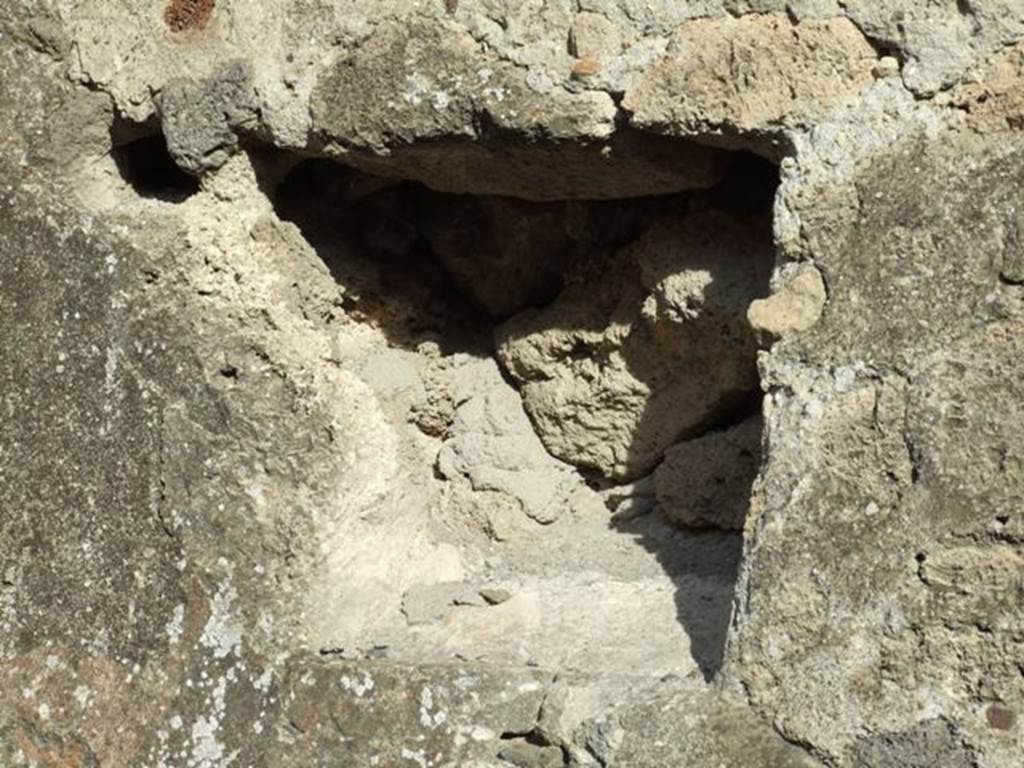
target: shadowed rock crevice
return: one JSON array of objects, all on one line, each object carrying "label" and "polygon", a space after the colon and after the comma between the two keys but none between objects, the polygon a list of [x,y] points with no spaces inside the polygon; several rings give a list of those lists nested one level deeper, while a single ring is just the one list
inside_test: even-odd
[{"label": "shadowed rock crevice", "polygon": [[169,152],[165,137],[155,122],[141,124],[117,119],[111,129],[112,155],[121,178],[130,185],[135,192],[142,197],[175,203],[182,202],[199,191],[199,179],[180,169]]}]

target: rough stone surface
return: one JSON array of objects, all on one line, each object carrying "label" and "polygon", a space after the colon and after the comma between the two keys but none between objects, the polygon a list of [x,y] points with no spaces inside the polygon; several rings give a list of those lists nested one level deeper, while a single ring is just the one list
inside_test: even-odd
[{"label": "rough stone surface", "polygon": [[655,473],[656,497],[659,511],[672,520],[682,525],[719,527],[727,529],[742,529],[748,514],[752,487],[760,465],[761,449],[761,421],[757,418],[752,418],[728,430],[710,433],[674,446],[666,451],[664,460]]},{"label": "rough stone surface", "polygon": [[159,100],[160,118],[169,151],[177,164],[186,171],[197,174],[220,168],[238,149],[239,135],[256,127],[257,101],[246,62],[235,61],[224,65],[204,81],[172,80],[165,85]]},{"label": "rough stone surface", "polygon": [[894,766],[921,767],[937,765],[966,768],[974,763],[972,755],[957,737],[954,729],[948,721],[938,718],[925,721],[906,731],[895,733],[880,733],[861,740],[854,747],[852,757],[855,764],[883,767]]},{"label": "rough stone surface", "polygon": [[808,19],[795,23],[785,14],[765,14],[718,20],[701,19],[685,23],[674,31],[666,59],[647,71],[627,94],[623,106],[632,113],[632,124],[679,134],[700,134],[708,140],[719,136],[731,143],[756,147],[766,154],[779,155],[781,151],[766,141],[773,137],[781,138],[785,127],[809,123],[845,102],[852,101],[871,84],[875,52],[851,22],[841,19]]},{"label": "rough stone surface", "polygon": [[826,289],[820,273],[813,266],[798,264],[791,269],[784,271],[779,280],[781,287],[769,297],[752,301],[746,315],[753,329],[777,336],[787,333],[807,330],[817,323],[821,316],[827,300]]},{"label": "rough stone surface", "polygon": [[717,211],[695,211],[688,216],[670,216],[657,222],[635,242],[610,257],[607,266],[591,267],[546,309],[523,313],[499,328],[498,357],[520,385],[524,403],[546,447],[557,456],[614,478],[629,479],[649,472],[670,445],[702,428],[718,413],[736,407],[756,386],[753,336],[743,314],[762,288],[770,263],[761,229],[764,223],[755,217],[733,217]]},{"label": "rough stone surface", "polygon": [[613,57],[620,53],[623,43],[622,34],[618,27],[603,14],[585,11],[577,14],[570,31],[569,41],[571,53],[579,59]]},{"label": "rough stone surface", "polygon": [[917,3],[910,0],[899,0],[882,4],[864,0],[854,0],[845,4],[850,19],[867,35],[882,44],[896,48],[902,55],[904,62],[902,75],[907,87],[917,94],[930,95],[955,83],[974,62],[988,57],[1010,42],[1016,41],[1024,30],[1024,21],[1019,4],[1013,0],[998,0],[980,3],[951,2]]},{"label": "rough stone surface", "polygon": [[516,501],[526,515],[540,523],[554,523],[566,505],[571,486],[569,467],[550,456],[532,429],[518,397],[503,381],[494,361],[476,362],[467,361],[455,371],[454,396],[457,406],[449,440],[443,445],[438,456],[438,470],[450,480],[463,475],[475,490],[500,493]]},{"label": "rough stone surface", "polygon": [[1024,377],[1024,222],[1024,10],[1018,0],[650,0],[322,0],[204,3],[0,0],[0,691],[0,764],[7,766],[310,766],[652,768],[898,768],[1019,768],[1024,747]]}]

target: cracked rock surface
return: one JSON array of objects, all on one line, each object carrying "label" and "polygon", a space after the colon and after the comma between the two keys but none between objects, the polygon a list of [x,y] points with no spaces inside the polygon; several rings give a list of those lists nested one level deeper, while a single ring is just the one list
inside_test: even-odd
[{"label": "cracked rock surface", "polygon": [[1019,768],[1024,748],[1024,218],[1024,8],[1019,1],[701,0],[302,0],[0,0],[0,689],[0,766],[369,766],[423,768],[551,767]]}]

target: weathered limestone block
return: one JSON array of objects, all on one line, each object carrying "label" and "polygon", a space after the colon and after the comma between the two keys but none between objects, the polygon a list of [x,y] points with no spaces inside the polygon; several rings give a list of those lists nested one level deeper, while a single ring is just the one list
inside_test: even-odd
[{"label": "weathered limestone block", "polygon": [[739,404],[757,385],[752,363],[756,346],[745,318],[746,308],[766,283],[772,259],[761,233],[763,219],[707,212],[660,222],[588,278],[570,285],[548,309],[523,313],[498,328],[498,357],[519,385],[526,408],[547,449],[562,459],[618,479],[634,478],[649,471],[671,444],[699,430],[721,412]]},{"label": "weathered limestone block", "polygon": [[293,725],[292,739],[274,745],[267,757],[271,765],[320,765],[325,754],[348,765],[449,765],[484,766],[499,765],[497,754],[508,742],[507,734],[527,734],[533,731],[553,675],[539,670],[489,670],[478,665],[416,666],[368,662],[342,662],[326,663],[310,660],[292,671],[283,700],[283,720]]},{"label": "weathered limestone block", "polygon": [[[175,565],[182,546],[163,530],[158,503],[161,474],[163,403],[153,388],[151,378],[169,373],[158,353],[174,341],[164,313],[138,314],[136,304],[116,300],[134,287],[116,240],[105,233],[88,234],[66,218],[41,217],[35,200],[23,190],[8,191],[0,197],[4,226],[0,232],[0,250],[12,256],[0,268],[2,331],[0,387],[4,413],[0,431],[0,659],[30,652],[41,637],[76,650],[101,649],[141,664],[167,651],[166,627],[183,595],[182,577]],[[124,552],[147,552],[145,569],[124,568]],[[55,525],[67,538],[45,532],[46,525]],[[121,596],[132,592],[138,613]]]},{"label": "weathered limestone block", "polygon": [[[858,169],[855,183],[862,206],[856,218],[837,208],[829,212],[834,228],[817,219],[813,254],[829,278],[830,309],[813,329],[781,341],[761,366],[769,388],[767,461],[754,497],[758,543],[746,551],[747,598],[740,602],[735,651],[757,708],[771,714],[790,738],[810,739],[840,764],[968,764],[1005,765],[1021,747],[1016,721],[1024,702],[1011,659],[1021,654],[1020,565],[1020,445],[1020,289],[999,279],[1008,221],[1014,215],[1021,163],[1018,148],[1005,146],[996,132],[987,142],[969,134],[889,148],[877,162]],[[928,189],[928,196],[895,195],[896,189]],[[827,692],[838,683],[848,693],[839,699]],[[949,163],[970,150],[971,163]],[[939,701],[944,719],[934,719]]]},{"label": "weathered limestone block", "polygon": [[570,31],[569,43],[571,53],[579,59],[590,59],[599,60],[604,57],[614,57],[620,53],[623,43],[622,33],[617,26],[601,13],[583,12],[576,16]]},{"label": "weathered limestone block", "polygon": [[[5,766],[413,766],[482,768],[548,762],[574,767],[1019,768],[1024,746],[1024,529],[1022,185],[1024,9],[1018,0],[459,0],[351,0],[151,2],[0,0],[0,691],[0,762]],[[737,212],[759,179],[731,148],[782,159],[773,220]],[[326,156],[380,177],[313,175],[287,211],[275,173]],[[437,205],[424,223],[402,206],[401,179],[448,193],[518,197]],[[489,349],[490,318],[453,309],[463,291],[498,317],[549,300],[497,332],[504,382]],[[667,514],[687,523],[734,525],[751,487],[745,532],[674,529],[648,510],[657,491]],[[747,414],[764,392],[763,440],[752,425],[706,434]],[[630,236],[590,236],[592,224],[623,216]],[[180,194],[160,194],[176,164],[195,176]],[[658,223],[630,211],[679,205]],[[136,165],[123,142],[151,135]],[[636,503],[611,518],[604,500]],[[753,477],[752,445],[763,446],[759,476]],[[666,202],[639,197],[705,190]]]},{"label": "weathered limestone block", "polygon": [[1018,43],[1006,48],[969,71],[964,79],[947,93],[938,95],[936,99],[965,111],[970,127],[980,133],[998,133],[1019,131],[1024,124],[1024,44]]},{"label": "weathered limestone block", "polygon": [[[942,348],[965,322],[977,323],[998,318],[1004,312],[995,289],[1008,235],[1015,227],[1015,197],[1024,174],[1024,154],[1016,144],[1006,144],[995,133],[988,151],[979,146],[971,161],[974,170],[968,175],[961,164],[959,185],[936,181],[937,169],[957,163],[963,152],[945,142],[912,137],[891,147],[858,173],[855,184],[806,191],[809,206],[818,193],[828,202],[808,219],[818,233],[811,244],[816,266],[827,276],[830,292],[827,319],[792,340],[792,347],[807,350],[812,359],[848,363],[859,360],[872,364],[912,365],[914,360]],[[903,189],[930,189],[928,198],[903,194]],[[962,140],[970,148],[970,134]],[[854,190],[852,200],[844,192]]]},{"label": "weathered limestone block", "polygon": [[956,82],[972,64],[1018,39],[1024,30],[1024,15],[1018,0],[990,0],[986,2],[959,2],[955,0],[921,3],[910,0],[892,0],[882,3],[865,0],[852,0],[844,4],[848,17],[871,38],[899,49],[903,55],[902,77],[908,88],[922,96],[930,96]]},{"label": "weathered limestone block", "polygon": [[[792,743],[787,743],[771,726],[750,713],[745,705],[727,698],[706,702],[699,716],[694,716],[686,703],[689,698],[681,684],[660,686],[647,692],[641,704],[621,714],[620,722],[625,735],[624,742],[615,755],[619,765],[665,766],[690,764],[700,766],[740,766],[762,765],[774,768],[820,768],[820,762]],[[657,707],[657,711],[671,713],[669,717],[651,717],[649,707]]]},{"label": "weathered limestone block", "polygon": [[883,732],[863,737],[851,748],[849,757],[852,764],[876,766],[880,768],[918,768],[940,765],[952,768],[968,768],[974,761],[970,752],[959,739],[951,723],[943,718],[927,719],[911,728],[895,732]]},{"label": "weathered limestone block", "polygon": [[632,125],[678,135],[717,137],[754,147],[767,154],[778,155],[779,149],[757,138],[780,134],[784,128],[808,123],[835,107],[852,101],[873,82],[872,67],[876,59],[875,52],[853,24],[843,19],[808,19],[796,24],[782,13],[696,20],[684,23],[674,32],[669,55],[645,74],[627,93],[623,105],[631,114]]},{"label": "weathered limestone block", "polygon": [[479,44],[458,25],[415,16],[405,23],[380,25],[369,40],[322,75],[313,97],[313,127],[325,142],[338,147],[339,158],[368,172],[415,179],[443,192],[513,195],[534,200],[584,199],[659,194],[713,186],[721,172],[721,153],[697,145],[681,147],[650,137],[615,135],[616,106],[606,94],[595,92],[538,94],[529,87],[521,70],[481,50]]},{"label": "weathered limestone block", "polygon": [[1012,319],[989,323],[925,360],[913,377],[907,438],[913,448],[918,479],[948,508],[968,522],[992,531],[1011,525],[1016,531],[1022,523],[1016,510],[1024,487],[1024,437],[1016,425],[1024,415],[1024,402],[1020,398],[1022,386],[1018,372],[1024,340],[1024,325],[1019,314]]}]

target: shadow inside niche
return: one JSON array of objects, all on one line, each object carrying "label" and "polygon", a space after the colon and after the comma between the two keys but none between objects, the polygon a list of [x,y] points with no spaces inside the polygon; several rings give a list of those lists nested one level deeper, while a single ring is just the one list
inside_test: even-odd
[{"label": "shadow inside niche", "polygon": [[[760,344],[744,317],[750,300],[766,295],[775,258],[771,211],[778,182],[777,167],[765,161],[740,155],[720,184],[707,195],[709,207],[697,213],[716,225],[679,244],[703,254],[687,266],[713,276],[703,291],[705,315],[690,322],[691,334],[677,340],[679,348],[690,344],[703,351],[691,355],[669,348],[658,352],[705,387],[732,391],[718,400],[698,423],[678,433],[672,444],[659,452],[661,459],[648,480],[647,515],[633,519],[613,516],[613,526],[652,553],[675,584],[677,618],[689,635],[691,655],[707,682],[713,680],[723,665],[743,553],[743,531],[762,458],[762,394],[756,360]],[[652,396],[639,421],[629,455],[638,454],[638,467],[650,461],[650,450],[640,442],[645,435],[655,435],[684,398],[669,388],[669,403]],[[724,373],[712,374],[726,356],[734,360]],[[736,287],[745,275],[751,279],[742,286],[737,302]],[[633,371],[641,370],[644,363],[630,364]],[[647,383],[653,379],[640,373],[636,376]],[[676,524],[667,534],[665,520]]]},{"label": "shadow inside niche", "polygon": [[121,177],[141,197],[179,204],[200,190],[199,179],[180,169],[169,152],[165,138],[157,125],[132,123],[124,120],[116,120],[111,129],[112,148],[111,153]]},{"label": "shadow inside niche", "polygon": [[[366,175],[327,159],[305,159],[285,169],[279,180],[266,181],[278,216],[296,224],[328,268],[342,292],[342,306],[352,319],[377,326],[393,345],[413,352],[425,341],[437,342],[442,354],[467,353],[486,356],[491,353],[493,321],[461,291],[432,252],[417,224],[417,206],[427,191],[418,184]],[[264,169],[281,158],[263,158],[256,165]]]},{"label": "shadow inside niche", "polygon": [[[733,425],[675,445],[653,475],[646,497],[626,499],[611,525],[654,555],[674,584],[677,615],[690,640],[690,653],[706,681],[712,681],[723,665],[743,553],[743,526],[750,511],[750,500],[761,463],[761,416],[756,413]],[[641,513],[632,517],[630,505]],[[739,409],[735,414],[740,417],[747,409]]]},{"label": "shadow inside niche", "polygon": [[[615,517],[612,526],[652,553],[674,585],[678,620],[690,638],[690,653],[706,680],[712,679],[722,665],[743,549],[742,523],[746,515],[754,473],[709,470],[695,477],[686,475],[686,450],[699,451],[706,436],[728,432],[759,411],[760,391],[756,368],[757,343],[740,318],[710,311],[692,323],[686,335],[677,336],[639,320],[652,284],[674,279],[671,271],[655,259],[638,274],[619,275],[620,255],[667,220],[699,223],[676,247],[698,252],[687,268],[709,276],[701,291],[708,306],[736,306],[736,287],[749,263],[758,291],[766,291],[773,260],[770,210],[778,179],[775,165],[738,151],[717,186],[709,190],[620,199],[541,202],[437,192],[415,182],[371,176],[329,160],[297,158],[269,153],[254,160],[279,216],[296,224],[336,278],[348,316],[377,326],[394,346],[413,351],[426,341],[436,342],[444,354],[493,355],[509,319],[528,318],[543,330],[566,331],[567,348],[561,351],[569,382],[599,376],[610,348],[597,336],[611,324],[633,322],[633,329],[615,351],[640,387],[665,394],[651,400],[636,422],[634,443],[626,448],[621,481],[641,477],[655,469],[668,449],[669,457],[657,471],[671,485],[673,465],[686,477],[665,513]],[[665,381],[673,365],[704,387],[724,386],[712,374],[721,343],[741,359],[727,375],[729,392],[686,428],[679,428],[673,412],[688,406]],[[585,405],[596,410],[618,397],[597,388]],[[549,314],[547,310],[575,293],[582,297],[571,311]],[[593,465],[547,448],[593,477]],[[734,258],[739,247],[747,260],[722,271],[720,260]],[[729,461],[730,452],[714,448],[704,459]],[[509,381],[522,386],[524,379],[504,368]],[[538,429],[543,416],[529,413]],[[615,483],[602,478],[594,483],[606,487]]]},{"label": "shadow inside niche", "polygon": [[690,642],[690,654],[706,681],[711,681],[721,668],[732,614],[735,589],[743,556],[743,536],[735,531],[683,529],[671,525],[659,515],[647,514],[614,525],[619,532],[632,538],[655,556],[675,587],[675,598],[678,620],[686,631]]}]

